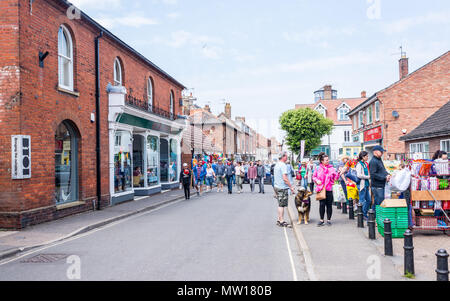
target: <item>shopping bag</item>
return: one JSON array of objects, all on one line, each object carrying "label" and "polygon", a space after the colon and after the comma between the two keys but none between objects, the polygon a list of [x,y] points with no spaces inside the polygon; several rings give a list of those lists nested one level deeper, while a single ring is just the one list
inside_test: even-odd
[{"label": "shopping bag", "polygon": [[389,183],[386,183],[385,186],[385,195],[384,193],[385,199],[390,199],[391,197],[391,187]]},{"label": "shopping bag", "polygon": [[343,198],[345,202],[345,198],[341,185],[339,184],[334,184],[332,188],[333,190],[333,197],[335,202],[343,202]]},{"label": "shopping bag", "polygon": [[347,195],[348,199],[358,200],[359,198],[359,193],[357,188],[352,186],[347,186]]},{"label": "shopping bag", "polygon": [[390,183],[392,186],[392,188],[401,192],[405,191],[409,188],[411,181],[411,172],[409,169],[405,168],[394,174],[394,175],[391,180]]},{"label": "shopping bag", "polygon": [[320,192],[318,192],[316,196],[316,200],[318,201],[326,199],[326,192],[325,185]]}]

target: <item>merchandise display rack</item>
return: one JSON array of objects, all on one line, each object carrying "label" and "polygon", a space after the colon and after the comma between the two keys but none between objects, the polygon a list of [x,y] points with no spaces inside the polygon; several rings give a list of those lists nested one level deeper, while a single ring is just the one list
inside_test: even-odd
[{"label": "merchandise display rack", "polygon": [[[450,168],[450,162],[442,162],[418,160],[414,160],[409,165],[412,171],[411,180],[411,203],[413,214],[414,229],[421,230],[438,230],[450,233],[450,190],[448,186],[445,189],[439,190],[440,185],[427,185],[432,178],[439,183],[441,181],[450,181],[450,174],[448,171],[445,173],[430,173],[430,170],[438,164],[440,165],[445,164]],[[421,168],[416,168],[419,163]]]}]

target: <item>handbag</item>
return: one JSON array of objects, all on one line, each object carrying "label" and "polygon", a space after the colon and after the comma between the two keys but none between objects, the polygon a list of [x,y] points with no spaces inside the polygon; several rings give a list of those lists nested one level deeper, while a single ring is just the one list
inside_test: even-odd
[{"label": "handbag", "polygon": [[318,201],[326,199],[326,193],[325,184],[321,191],[317,193],[316,198],[317,202]]}]

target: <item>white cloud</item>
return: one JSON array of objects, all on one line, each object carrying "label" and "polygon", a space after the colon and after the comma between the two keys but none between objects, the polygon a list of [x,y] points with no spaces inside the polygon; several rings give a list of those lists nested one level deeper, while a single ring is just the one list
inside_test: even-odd
[{"label": "white cloud", "polygon": [[431,12],[427,14],[422,16],[405,18],[392,22],[383,25],[382,29],[385,33],[390,34],[402,33],[414,27],[427,24],[450,24],[450,12]]},{"label": "white cloud", "polygon": [[121,6],[121,4],[122,0],[69,0],[72,4],[81,9],[91,8],[98,9],[106,9],[117,8]]},{"label": "white cloud", "polygon": [[167,14],[167,17],[171,19],[178,19],[181,15],[181,14],[177,12],[175,12]]},{"label": "white cloud", "polygon": [[154,19],[131,14],[131,15],[124,16],[120,17],[101,17],[97,18],[98,22],[105,27],[110,29],[116,26],[125,26],[138,28],[143,26],[150,25],[155,25],[159,22]]},{"label": "white cloud", "polygon": [[327,27],[321,27],[319,28],[314,28],[306,30],[302,32],[285,32],[281,35],[286,41],[291,42],[300,43],[312,46],[319,46],[325,48],[329,46],[327,40],[331,38],[339,38],[343,36],[352,36],[356,32],[356,28],[352,27],[333,28]]}]

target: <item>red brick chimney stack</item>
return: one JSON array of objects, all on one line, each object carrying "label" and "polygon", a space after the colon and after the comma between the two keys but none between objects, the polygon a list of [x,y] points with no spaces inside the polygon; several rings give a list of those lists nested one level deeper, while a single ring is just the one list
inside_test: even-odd
[{"label": "red brick chimney stack", "polygon": [[403,52],[402,57],[399,61],[399,70],[400,80],[401,80],[406,77],[409,73],[409,60]]},{"label": "red brick chimney stack", "polygon": [[366,91],[362,91],[361,94],[361,98],[367,98],[367,96]]}]

